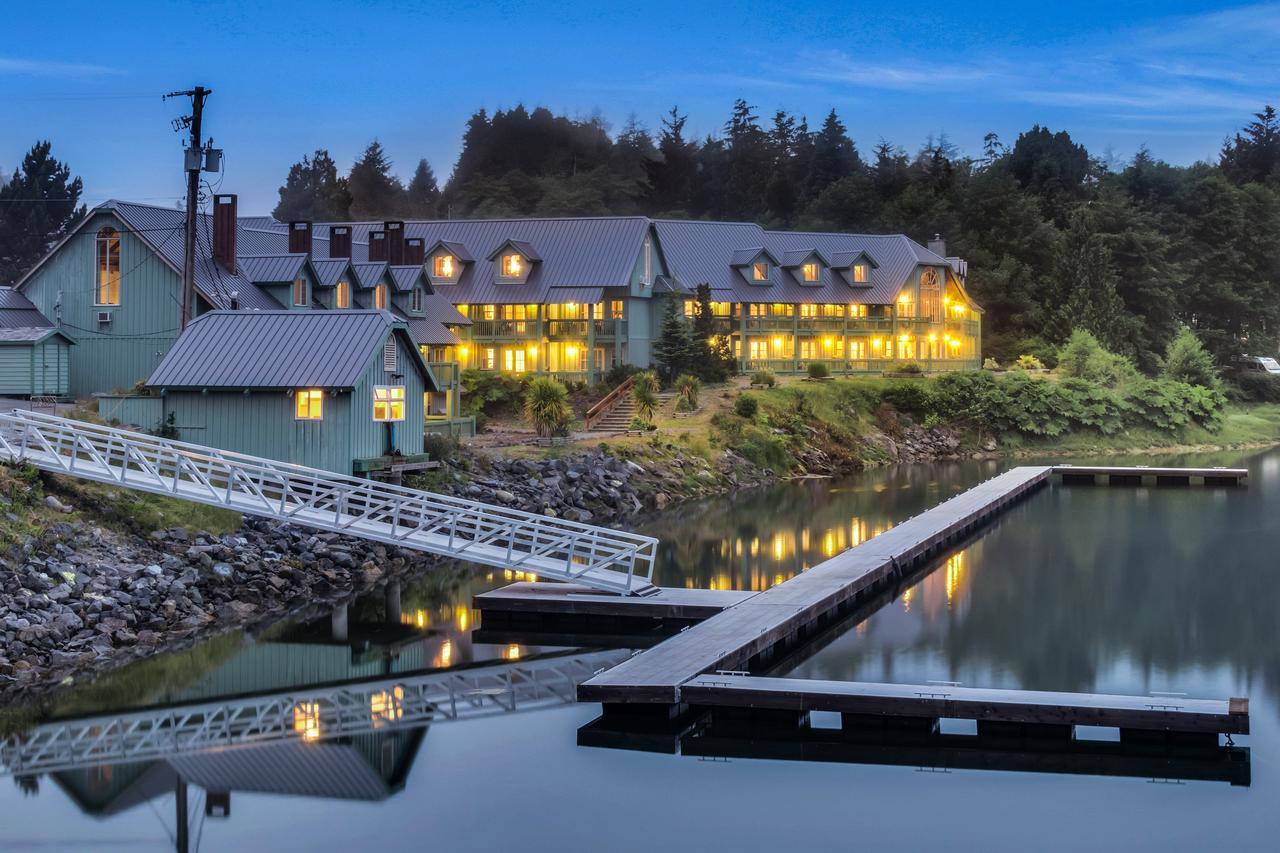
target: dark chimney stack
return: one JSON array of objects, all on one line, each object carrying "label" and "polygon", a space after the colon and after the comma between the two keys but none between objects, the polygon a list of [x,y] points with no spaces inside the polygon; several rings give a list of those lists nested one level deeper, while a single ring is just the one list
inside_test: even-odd
[{"label": "dark chimney stack", "polygon": [[392,265],[398,266],[406,264],[403,221],[388,221],[383,224],[386,237],[386,260]]},{"label": "dark chimney stack", "polygon": [[236,266],[237,196],[233,194],[215,195],[213,217],[213,256],[215,261],[234,274]]},{"label": "dark chimney stack", "polygon": [[945,239],[939,234],[935,234],[934,238],[928,242],[928,249],[932,252],[943,258],[947,258],[947,249]]},{"label": "dark chimney stack", "polygon": [[308,221],[294,221],[289,224],[289,232],[288,249],[289,253],[301,253],[309,256],[312,251],[312,223]]},{"label": "dark chimney stack", "polygon": [[386,262],[388,258],[386,232],[379,230],[374,230],[369,232],[368,239],[368,260],[371,262]]},{"label": "dark chimney stack", "polygon": [[329,257],[350,259],[352,247],[351,230],[349,226],[331,226],[329,233]]},{"label": "dark chimney stack", "polygon": [[405,241],[405,254],[404,263],[407,265],[415,265],[420,266],[425,263],[425,240],[422,238],[407,238]]}]

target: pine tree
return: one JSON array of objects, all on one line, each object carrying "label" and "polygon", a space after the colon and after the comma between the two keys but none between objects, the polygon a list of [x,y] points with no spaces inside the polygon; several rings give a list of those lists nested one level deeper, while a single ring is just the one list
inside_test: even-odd
[{"label": "pine tree", "polygon": [[661,122],[662,127],[657,146],[659,158],[650,164],[649,170],[654,210],[665,212],[687,211],[690,207],[694,176],[697,169],[697,144],[684,139],[683,132],[688,117],[680,114],[674,105]]},{"label": "pine tree", "polygon": [[1069,228],[1055,256],[1053,278],[1058,290],[1057,306],[1049,320],[1059,340],[1065,340],[1073,329],[1083,329],[1093,334],[1107,350],[1124,353],[1131,348],[1130,342],[1122,338],[1123,303],[1118,295],[1117,282],[1111,252],[1098,230],[1093,216],[1086,209],[1079,209],[1071,216]]},{"label": "pine tree", "polygon": [[356,220],[376,220],[402,215],[405,207],[405,191],[400,181],[391,174],[391,165],[380,143],[375,139],[354,164],[348,177],[348,185],[351,196],[351,217]]},{"label": "pine tree", "polygon": [[727,147],[726,170],[720,214],[733,219],[750,220],[759,216],[765,206],[766,189],[772,172],[772,155],[768,135],[759,125],[753,107],[740,98],[735,103],[731,116],[725,126]]},{"label": "pine tree", "polygon": [[85,214],[85,208],[79,202],[83,187],[82,180],[72,176],[69,167],[51,156],[51,142],[39,141],[31,148],[9,182],[0,187],[0,284],[12,284],[45,255]]},{"label": "pine tree", "polygon": [[813,147],[806,177],[805,194],[806,201],[815,198],[828,186],[852,174],[862,166],[854,143],[833,108],[818,132],[814,134]]},{"label": "pine tree", "polygon": [[678,311],[678,299],[669,298],[664,301],[664,313],[658,336],[653,345],[653,358],[659,374],[664,383],[670,382],[678,375],[695,367],[696,352],[693,339],[688,324]]},{"label": "pine tree", "polygon": [[1274,108],[1267,104],[1262,111],[1254,115],[1255,120],[1246,126],[1243,134],[1238,133],[1225,144],[1221,153],[1220,162],[1223,172],[1236,183],[1263,182],[1280,170],[1280,121]]},{"label": "pine tree", "polygon": [[406,216],[413,219],[433,219],[437,217],[440,200],[440,192],[433,172],[427,160],[423,158],[418,163],[414,175],[406,189],[406,202],[405,206]]},{"label": "pine tree", "polygon": [[273,218],[284,222],[301,220],[312,221],[344,221],[348,218],[351,201],[346,179],[338,175],[336,164],[326,149],[317,149],[311,157],[305,156],[291,167],[285,183],[279,190],[279,202],[273,211]]},{"label": "pine tree", "polygon": [[712,305],[711,290],[707,283],[702,283],[695,287],[697,310],[693,323],[692,340],[694,351],[691,367],[693,373],[705,382],[721,382],[736,372],[736,360],[733,356],[729,335],[717,334],[716,323]]}]

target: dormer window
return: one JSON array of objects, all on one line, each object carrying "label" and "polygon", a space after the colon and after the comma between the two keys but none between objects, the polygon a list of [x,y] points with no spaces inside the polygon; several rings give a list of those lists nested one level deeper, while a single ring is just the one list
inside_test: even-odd
[{"label": "dormer window", "polygon": [[293,285],[293,302],[294,306],[305,306],[308,304],[307,299],[307,287],[305,279],[297,278]]},{"label": "dormer window", "polygon": [[388,306],[388,287],[384,284],[379,284],[374,290],[374,308],[380,310],[386,310]]},{"label": "dormer window", "polygon": [[502,276],[508,278],[520,278],[524,273],[524,258],[518,253],[511,252],[503,254],[501,258],[500,268]]},{"label": "dormer window", "polygon": [[351,302],[350,283],[344,280],[337,283],[335,293],[335,307],[338,309],[345,309],[350,308]]},{"label": "dormer window", "polygon": [[415,287],[412,292],[411,297],[411,311],[415,313],[419,313],[422,311],[423,301],[423,289],[420,287]]},{"label": "dormer window", "polygon": [[454,278],[457,268],[457,262],[453,255],[447,254],[436,255],[433,261],[433,276],[437,278],[446,279],[450,279]]},{"label": "dormer window", "polygon": [[869,282],[869,265],[864,262],[860,262],[853,265],[852,270],[852,274],[853,282],[861,284]]},{"label": "dormer window", "polygon": [[762,261],[758,261],[752,264],[753,276],[753,281],[769,281],[769,263]]},{"label": "dormer window", "polygon": [[819,279],[819,268],[817,263],[812,260],[803,264],[801,268],[802,272],[802,277],[805,282],[817,282]]}]

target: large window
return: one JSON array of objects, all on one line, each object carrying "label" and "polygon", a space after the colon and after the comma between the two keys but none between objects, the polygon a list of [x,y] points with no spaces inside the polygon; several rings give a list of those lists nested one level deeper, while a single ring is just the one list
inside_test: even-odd
[{"label": "large window", "polygon": [[405,420],[405,386],[375,386],[373,390],[373,420],[377,422],[399,422]]},{"label": "large window", "polygon": [[374,291],[374,308],[381,310],[387,310],[388,306],[388,287],[384,284],[378,284]]},{"label": "large window", "polygon": [[433,278],[450,279],[454,278],[456,270],[456,264],[453,255],[443,254],[434,257],[433,262]]},{"label": "large window", "polygon": [[335,299],[335,307],[338,309],[346,309],[350,307],[351,301],[350,284],[346,281],[339,281],[336,286]]},{"label": "large window", "polygon": [[506,349],[504,353],[504,364],[506,372],[517,373],[524,373],[526,370],[526,354],[524,349],[513,349]]},{"label": "large window", "polygon": [[293,304],[296,306],[305,306],[308,304],[307,297],[307,285],[305,279],[297,278],[293,285]]},{"label": "large window", "polygon": [[519,253],[508,253],[502,255],[500,269],[502,276],[508,278],[517,278],[522,276],[524,272],[524,259]]},{"label": "large window", "polygon": [[804,282],[817,282],[819,278],[819,268],[817,263],[811,261],[802,265],[802,274]]},{"label": "large window", "polygon": [[105,227],[99,230],[96,241],[97,255],[97,282],[95,290],[95,305],[115,306],[120,304],[121,249],[119,234],[114,228]]},{"label": "large window", "polygon": [[320,389],[305,389],[295,392],[295,420],[321,420],[323,416],[323,402],[324,392]]}]

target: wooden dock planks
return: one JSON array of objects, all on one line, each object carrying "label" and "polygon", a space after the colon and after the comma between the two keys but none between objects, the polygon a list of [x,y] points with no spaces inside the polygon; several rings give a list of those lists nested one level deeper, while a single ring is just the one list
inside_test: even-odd
[{"label": "wooden dock planks", "polygon": [[961,687],[946,685],[906,685],[730,675],[701,675],[681,686],[681,700],[691,705],[791,711],[828,711],[872,717],[896,717],[947,718],[1034,725],[1113,727],[1132,730],[1219,734],[1249,734],[1249,719],[1247,699],[1211,700],[1164,696],[1131,696]]},{"label": "wooden dock planks", "polygon": [[681,685],[706,671],[743,667],[755,655],[772,647],[864,590],[884,582],[995,515],[1047,481],[1053,470],[1050,466],[1023,466],[1004,472],[808,570],[782,584],[759,593],[578,686],[578,700],[611,703],[680,703]]}]

